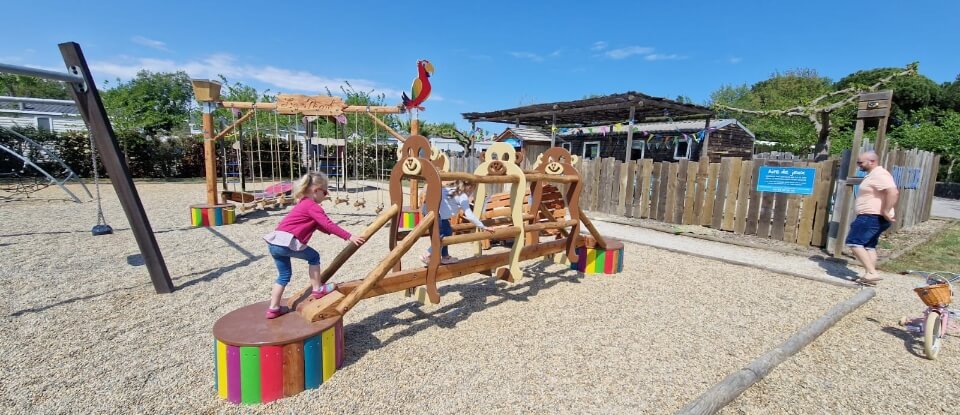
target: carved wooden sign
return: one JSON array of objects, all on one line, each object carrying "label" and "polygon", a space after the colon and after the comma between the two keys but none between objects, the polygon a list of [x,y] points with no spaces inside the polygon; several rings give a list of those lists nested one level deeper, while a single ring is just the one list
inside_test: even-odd
[{"label": "carved wooden sign", "polygon": [[281,114],[301,114],[311,116],[334,116],[343,114],[343,110],[346,106],[340,97],[320,96],[312,96],[293,94],[279,94],[277,97],[277,111]]}]

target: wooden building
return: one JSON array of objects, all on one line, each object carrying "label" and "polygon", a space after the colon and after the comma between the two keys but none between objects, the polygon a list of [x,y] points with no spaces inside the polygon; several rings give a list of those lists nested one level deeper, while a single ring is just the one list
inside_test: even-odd
[{"label": "wooden building", "polygon": [[[735,119],[712,119],[709,123],[710,128],[705,129],[706,124],[703,120],[685,121],[672,121],[635,124],[630,159],[634,160],[648,158],[656,162],[663,161],[698,160],[703,153],[698,154],[696,150],[702,150],[704,139],[708,132],[706,154],[712,162],[718,162],[723,157],[741,157],[745,160],[751,160],[755,138],[753,133]],[[556,139],[557,145],[568,149],[572,153],[588,159],[599,157],[611,157],[623,159],[627,150],[627,126],[622,124],[574,128],[562,128],[558,131]]]},{"label": "wooden building", "polygon": [[[635,143],[635,139],[642,139],[637,135],[639,123],[690,121],[702,125],[701,130],[710,130],[709,123],[713,113],[709,108],[646,95],[638,92],[626,92],[617,94],[579,100],[539,104],[481,113],[463,113],[463,117],[474,125],[478,122],[490,122],[511,124],[517,131],[523,126],[532,127],[545,135],[549,132],[552,145],[567,147],[573,153],[585,158],[614,157],[627,161],[635,159],[644,154],[646,144]],[[698,160],[704,148],[710,149],[708,134],[707,139],[699,142],[693,140],[688,151],[690,160]],[[580,138],[558,139],[557,134],[561,131],[580,131]],[[642,149],[638,153],[626,149]],[[585,129],[590,137],[582,134]]]},{"label": "wooden building", "polygon": [[508,127],[493,140],[496,142],[506,142],[511,144],[515,148],[523,151],[525,159],[529,161],[535,161],[538,156],[551,147],[551,137],[540,130],[535,128],[522,126],[520,127]]}]

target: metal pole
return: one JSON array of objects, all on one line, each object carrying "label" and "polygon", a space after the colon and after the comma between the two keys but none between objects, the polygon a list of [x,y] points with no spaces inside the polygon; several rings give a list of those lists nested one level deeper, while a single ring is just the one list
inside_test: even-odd
[{"label": "metal pole", "polygon": [[555,112],[552,116],[551,131],[551,147],[555,147],[556,145],[556,115]]},{"label": "metal pole", "polygon": [[635,113],[636,107],[631,105],[629,115],[628,128],[627,135],[625,156],[624,160],[627,164],[631,161],[632,155],[633,133],[633,128],[635,121]]},{"label": "metal pole", "polygon": [[64,72],[51,71],[42,69],[5,64],[0,63],[0,72],[27,76],[36,77],[70,83],[83,84],[85,81],[84,77]]},{"label": "metal pole", "polygon": [[50,104],[54,104],[76,106],[75,102],[71,100],[46,99],[36,98],[20,97],[16,97],[0,96],[0,102],[23,103]]}]

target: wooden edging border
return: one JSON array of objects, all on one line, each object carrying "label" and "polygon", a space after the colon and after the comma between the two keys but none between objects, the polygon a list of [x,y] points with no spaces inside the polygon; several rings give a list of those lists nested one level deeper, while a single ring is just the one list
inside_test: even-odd
[{"label": "wooden edging border", "polygon": [[874,288],[864,288],[849,298],[835,305],[816,321],[796,332],[782,344],[762,355],[743,368],[728,375],[722,380],[678,411],[679,415],[713,414],[734,400],[744,391],[767,375],[780,364],[817,338],[847,315],[864,304],[877,294]]}]

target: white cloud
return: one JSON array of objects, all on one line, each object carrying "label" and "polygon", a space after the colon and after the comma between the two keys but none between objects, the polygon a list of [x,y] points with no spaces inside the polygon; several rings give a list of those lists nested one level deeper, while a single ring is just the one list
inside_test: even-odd
[{"label": "white cloud", "polygon": [[169,52],[166,43],[158,40],[151,39],[138,35],[131,38],[131,42],[152,48],[158,50]]},{"label": "white cloud", "polygon": [[165,59],[141,58],[122,58],[122,62],[97,61],[90,64],[91,69],[97,77],[129,79],[135,77],[139,71],[166,72],[183,71],[193,78],[202,78],[217,79],[220,74],[232,81],[248,81],[255,80],[285,92],[325,93],[327,89],[334,93],[340,92],[340,87],[348,82],[356,89],[366,91],[372,89],[389,97],[398,98],[401,94],[400,90],[382,87],[376,82],[364,79],[359,79],[328,77],[301,70],[282,68],[270,65],[258,66],[239,63],[236,58],[228,54],[214,54],[201,59],[183,62]]},{"label": "white cloud", "polygon": [[605,56],[612,59],[623,59],[634,55],[651,53],[654,49],[650,47],[632,46],[610,50],[604,53]]},{"label": "white cloud", "polygon": [[538,54],[530,52],[509,52],[510,55],[516,58],[521,59],[526,59],[530,60],[534,62],[541,62],[545,59]]},{"label": "white cloud", "polygon": [[549,56],[552,57],[559,57],[563,51],[558,49],[558,50],[553,51]]},{"label": "white cloud", "polygon": [[671,60],[680,60],[685,59],[688,57],[675,54],[649,54],[643,58],[648,61]]},{"label": "white cloud", "polygon": [[742,62],[742,58],[738,57],[732,57],[728,59],[728,63],[733,64],[737,64],[741,62]]},{"label": "white cloud", "polygon": [[604,41],[597,41],[592,45],[591,50],[596,51],[600,51],[605,49],[608,47],[608,43]]}]

